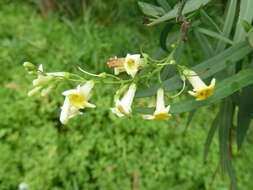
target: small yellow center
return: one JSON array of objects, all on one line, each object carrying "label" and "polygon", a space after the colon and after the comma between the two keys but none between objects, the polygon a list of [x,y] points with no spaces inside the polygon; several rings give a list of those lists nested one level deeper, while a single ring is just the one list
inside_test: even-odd
[{"label": "small yellow center", "polygon": [[117,105],[117,108],[119,111],[120,112],[123,114],[127,115],[128,114],[125,110],[122,105],[118,104],[120,105]]},{"label": "small yellow center", "polygon": [[167,112],[160,112],[162,113],[154,114],[156,120],[165,120],[171,115]]},{"label": "small yellow center", "polygon": [[76,93],[74,94],[69,94],[68,96],[70,103],[71,103],[77,107],[80,108],[85,108],[87,106],[85,102],[85,98],[83,94],[81,93]]},{"label": "small yellow center", "polygon": [[196,91],[196,95],[195,95],[197,100],[204,100],[213,95],[214,89],[214,87],[206,87],[208,88],[204,88],[200,90]]},{"label": "small yellow center", "polygon": [[130,58],[130,59],[127,60],[126,64],[129,69],[132,70],[136,68],[138,66],[136,61],[135,60]]}]

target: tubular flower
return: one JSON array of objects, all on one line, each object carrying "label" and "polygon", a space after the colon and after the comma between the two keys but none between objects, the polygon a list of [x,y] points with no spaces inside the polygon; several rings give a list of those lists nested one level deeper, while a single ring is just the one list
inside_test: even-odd
[{"label": "tubular flower", "polygon": [[157,97],[156,108],[155,112],[151,115],[142,115],[143,120],[144,119],[151,120],[164,120],[168,119],[171,115],[170,113],[169,115],[170,106],[169,104],[166,108],[164,101],[164,90],[161,88],[160,87],[157,91]]},{"label": "tubular flower", "polygon": [[136,89],[136,84],[132,83],[134,84],[131,84],[127,92],[126,92],[121,100],[117,99],[116,102],[116,106],[113,108],[111,108],[111,111],[117,115],[119,117],[123,117],[123,116],[131,114],[131,106],[135,95]]},{"label": "tubular flower", "polygon": [[205,84],[197,74],[196,72],[189,70],[190,71],[186,71],[186,74],[185,72],[187,78],[193,87],[193,91],[188,91],[189,94],[195,97],[197,101],[205,100],[206,99],[213,95],[213,94],[215,87],[215,82],[216,82],[215,78],[212,79],[210,85],[208,86]]},{"label": "tubular flower", "polygon": [[94,85],[94,82],[92,81],[88,81],[82,86],[78,85],[76,89],[74,89],[68,90],[62,93],[65,97],[64,103],[61,109],[62,109],[60,116],[60,120],[63,124],[67,124],[68,120],[69,119],[79,114],[83,114],[78,110],[88,108],[93,108],[97,107],[95,105],[88,102],[88,101],[90,97],[90,93]]},{"label": "tubular flower", "polygon": [[124,68],[128,75],[132,75],[131,76],[133,79],[138,71],[138,68],[140,64],[140,54],[136,54],[132,55],[128,54],[127,55],[123,64]]}]

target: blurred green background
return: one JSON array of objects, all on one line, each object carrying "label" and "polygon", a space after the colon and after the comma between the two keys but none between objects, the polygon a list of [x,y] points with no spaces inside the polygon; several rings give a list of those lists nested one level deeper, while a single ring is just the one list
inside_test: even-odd
[{"label": "blurred green background", "polygon": [[[226,177],[222,178],[218,175],[214,178],[218,162],[218,155],[217,138],[213,143],[208,162],[203,165],[203,147],[209,127],[217,109],[215,105],[199,109],[190,126],[186,129],[187,114],[175,115],[167,121],[143,121],[137,115],[130,118],[116,118],[109,110],[113,103],[110,86],[97,89],[92,101],[99,108],[86,111],[84,115],[71,119],[68,126],[62,127],[58,120],[60,110],[64,97],[60,95],[62,91],[74,87],[78,84],[66,84],[61,86],[52,94],[45,98],[37,97],[27,98],[27,91],[32,88],[31,81],[33,77],[28,75],[22,67],[23,61],[29,61],[37,65],[43,64],[46,71],[66,71],[77,72],[76,65],[80,66],[94,73],[106,71],[111,72],[106,65],[107,58],[116,56],[123,57],[128,53],[139,53],[141,47],[149,53],[157,57],[166,55],[159,47],[160,27],[147,28],[142,25],[142,15],[139,11],[135,0],[77,0],[13,1],[1,0],[0,5],[0,54],[1,76],[0,103],[1,107],[0,118],[0,190],[17,190],[21,184],[27,184],[27,190],[120,190],[169,190],[204,190],[210,188],[217,190],[224,190],[229,189],[229,183]],[[252,147],[253,141],[251,130],[242,152],[236,153],[234,157],[234,163],[238,177],[239,187],[243,190],[253,189],[253,183],[250,181],[253,177]],[[197,49],[192,50],[188,48],[186,53],[202,54]],[[189,64],[194,61],[189,58]],[[134,100],[138,103],[143,100]]]}]

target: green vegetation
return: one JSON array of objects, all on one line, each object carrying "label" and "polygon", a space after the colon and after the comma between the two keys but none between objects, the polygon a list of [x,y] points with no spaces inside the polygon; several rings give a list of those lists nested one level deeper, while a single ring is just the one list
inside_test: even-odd
[{"label": "green vegetation", "polygon": [[[141,190],[165,190],[169,189],[198,190],[208,189],[211,183],[214,190],[223,190],[228,189],[228,181],[218,175],[213,183],[213,174],[217,167],[218,157],[218,143],[215,138],[207,163],[203,165],[203,147],[208,130],[217,108],[213,106],[201,108],[195,116],[189,128],[185,132],[186,114],[175,115],[167,121],[143,121],[139,117],[118,119],[108,109],[113,103],[110,95],[111,87],[100,88],[92,100],[100,109],[88,110],[82,116],[73,118],[68,126],[63,127],[58,120],[60,110],[64,97],[59,95],[63,90],[75,87],[70,85],[61,86],[47,98],[33,97],[28,99],[27,92],[32,86],[31,81],[32,77],[27,75],[22,66],[24,61],[29,61],[37,65],[43,64],[45,70],[52,71],[74,71],[78,65],[94,73],[109,71],[106,65],[106,61],[109,57],[124,56],[128,53],[139,52],[140,47],[145,44],[144,49],[155,55],[164,55],[163,51],[157,48],[156,29],[145,29],[137,24],[138,20],[134,18],[120,22],[113,21],[105,23],[101,18],[94,18],[88,11],[84,17],[75,20],[61,19],[53,14],[43,19],[33,5],[17,3],[11,3],[1,7],[0,16],[0,56],[1,72],[0,79],[2,86],[0,93],[1,112],[0,117],[0,190],[17,190],[20,183],[27,183],[29,190],[79,190],[88,189],[116,190],[120,189],[124,190],[133,189],[134,183]],[[239,187],[243,190],[251,190],[253,186],[250,180],[253,176],[253,170],[251,146],[253,142],[251,130],[242,152],[236,153],[234,161],[238,179]]]}]

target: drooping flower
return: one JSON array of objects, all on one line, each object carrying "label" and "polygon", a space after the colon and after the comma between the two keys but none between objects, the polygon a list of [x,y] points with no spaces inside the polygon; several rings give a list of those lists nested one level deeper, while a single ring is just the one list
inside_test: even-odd
[{"label": "drooping flower", "polygon": [[142,115],[143,120],[144,119],[151,120],[164,120],[168,119],[171,115],[170,113],[169,115],[170,106],[169,104],[166,108],[164,101],[164,90],[163,88],[159,88],[157,91],[157,95],[156,108],[155,112],[151,115]]},{"label": "drooping flower", "polygon": [[93,108],[97,107],[95,105],[88,102],[88,101],[90,97],[90,93],[92,89],[94,86],[94,82],[92,81],[88,81],[82,86],[78,85],[76,89],[74,89],[68,90],[62,93],[65,97],[64,103],[62,107],[62,110],[60,116],[60,120],[63,124],[67,124],[68,120],[73,117],[79,114],[83,114],[78,110],[88,108]]},{"label": "drooping flower", "polygon": [[119,117],[123,117],[123,116],[131,114],[131,106],[135,95],[136,89],[136,84],[134,83],[132,84],[131,84],[127,92],[126,92],[121,100],[117,99],[116,102],[116,106],[113,108],[111,108],[111,111],[117,115]]},{"label": "drooping flower", "polygon": [[187,70],[183,73],[187,76],[186,77],[193,87],[193,91],[188,91],[189,94],[195,97],[197,101],[205,100],[206,99],[213,95],[215,87],[215,82],[216,82],[215,78],[212,79],[210,84],[208,87],[202,80],[197,74],[197,73],[191,70]]},{"label": "drooping flower", "polygon": [[[141,59],[140,58],[140,54],[132,54],[134,55],[127,54],[127,55],[123,64],[124,68],[128,75],[130,75],[133,79],[138,71],[138,67],[139,69]],[[120,69],[119,71],[121,71]]]}]

